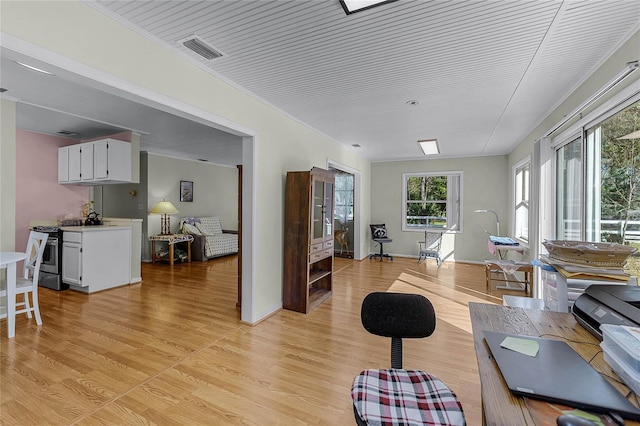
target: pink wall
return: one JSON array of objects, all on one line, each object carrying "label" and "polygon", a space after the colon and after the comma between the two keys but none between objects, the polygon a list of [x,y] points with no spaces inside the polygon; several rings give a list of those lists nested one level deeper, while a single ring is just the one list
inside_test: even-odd
[{"label": "pink wall", "polygon": [[16,236],[15,242],[17,250],[26,246],[29,232],[29,221],[34,220],[58,220],[71,213],[76,217],[81,217],[81,205],[89,201],[89,188],[71,185],[60,185],[57,181],[58,147],[72,145],[78,142],[69,139],[45,135],[22,130],[16,130]]}]

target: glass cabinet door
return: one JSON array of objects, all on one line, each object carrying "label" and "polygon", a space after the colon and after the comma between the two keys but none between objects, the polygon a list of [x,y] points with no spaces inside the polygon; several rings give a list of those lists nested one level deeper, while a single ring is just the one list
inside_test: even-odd
[{"label": "glass cabinet door", "polygon": [[324,192],[324,182],[320,180],[313,180],[312,183],[313,188],[312,189],[312,241],[317,240],[322,240],[324,235],[323,233],[324,229],[323,219],[325,195]]},{"label": "glass cabinet door", "polygon": [[333,183],[325,183],[324,206],[324,239],[328,239],[332,236],[333,214]]}]

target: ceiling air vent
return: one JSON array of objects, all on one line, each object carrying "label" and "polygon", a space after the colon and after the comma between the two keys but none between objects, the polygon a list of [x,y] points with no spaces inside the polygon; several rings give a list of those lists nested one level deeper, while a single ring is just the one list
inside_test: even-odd
[{"label": "ceiling air vent", "polygon": [[204,41],[204,40],[197,36],[191,36],[186,39],[180,41],[184,46],[192,51],[208,60],[215,59],[225,55],[220,51]]},{"label": "ceiling air vent", "polygon": [[65,136],[79,136],[79,133],[72,131],[65,130],[61,130],[56,133]]}]

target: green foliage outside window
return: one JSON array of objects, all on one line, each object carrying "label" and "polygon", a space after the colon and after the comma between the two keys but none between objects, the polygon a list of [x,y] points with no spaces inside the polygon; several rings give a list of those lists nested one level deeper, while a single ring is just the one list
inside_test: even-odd
[{"label": "green foliage outside window", "polygon": [[[601,237],[603,241],[613,242],[632,245],[640,249],[640,104],[638,102],[598,125],[593,131],[600,131],[601,145]],[[640,259],[638,255],[630,259],[627,265],[627,271],[633,274],[640,274]]]},{"label": "green foliage outside window", "polygon": [[408,176],[406,185],[407,191],[407,226],[446,228],[447,182],[447,176]]}]

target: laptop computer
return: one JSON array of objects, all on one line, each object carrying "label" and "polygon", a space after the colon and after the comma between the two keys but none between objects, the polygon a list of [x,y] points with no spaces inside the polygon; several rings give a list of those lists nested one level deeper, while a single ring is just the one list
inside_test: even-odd
[{"label": "laptop computer", "polygon": [[[616,413],[627,419],[640,420],[640,411],[567,344],[563,341],[488,331],[484,331],[484,337],[508,387],[515,394],[530,397],[598,413]],[[519,339],[535,340],[540,348],[535,358],[500,346],[507,336]]]}]

